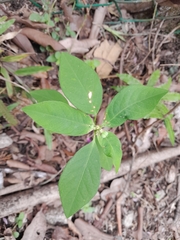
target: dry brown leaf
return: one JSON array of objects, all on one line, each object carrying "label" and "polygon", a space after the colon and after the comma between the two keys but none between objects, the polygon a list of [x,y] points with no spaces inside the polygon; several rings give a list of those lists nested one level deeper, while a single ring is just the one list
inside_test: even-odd
[{"label": "dry brown leaf", "polygon": [[29,18],[29,17],[33,11],[28,8],[30,7],[26,4],[24,5],[17,11],[16,10],[16,15],[21,16],[21,18],[24,18],[22,19],[27,18],[25,19]]},{"label": "dry brown leaf", "polygon": [[43,160],[49,161],[52,160],[52,159],[54,155],[54,151],[53,150],[49,150],[47,146],[43,145],[44,146],[39,146],[39,152],[38,159]]},{"label": "dry brown leaf", "polygon": [[68,228],[64,228],[62,227],[56,226],[54,231],[52,237],[54,240],[76,240],[79,238],[73,237],[70,235],[69,234]]},{"label": "dry brown leaf", "polygon": [[23,172],[19,171],[17,172],[15,172],[11,175],[17,179],[21,180],[22,181],[26,180],[27,179],[31,176],[31,172],[29,171],[21,171]]},{"label": "dry brown leaf", "polygon": [[26,229],[23,236],[22,240],[43,240],[45,236],[46,228],[46,220],[44,214],[40,211],[39,211],[34,218],[31,223]]},{"label": "dry brown leaf", "polygon": [[17,34],[18,36],[19,32],[10,32],[6,34],[0,36],[0,42],[4,42],[2,41],[13,39]]},{"label": "dry brown leaf", "polygon": [[100,59],[101,64],[95,69],[100,77],[104,77],[109,75],[113,68],[113,66],[118,58],[122,50],[122,49],[118,43],[114,43],[110,41],[104,40],[100,45],[94,52],[94,57]]},{"label": "dry brown leaf", "polygon": [[23,163],[19,161],[13,160],[9,160],[6,162],[9,167],[23,169],[28,170],[31,168],[29,166],[24,163]]},{"label": "dry brown leaf", "polygon": [[45,142],[45,138],[44,135],[40,134],[32,133],[34,132],[29,132],[24,130],[24,131],[21,132],[21,134],[20,139],[28,137],[29,138],[34,139],[32,140],[37,140],[41,142]]},{"label": "dry brown leaf", "polygon": [[33,47],[31,43],[27,37],[21,33],[20,33],[12,39],[12,42],[15,44],[21,49],[25,52],[32,53],[31,56],[31,57],[35,62],[39,62],[38,57],[35,52]]},{"label": "dry brown leaf", "polygon": [[4,240],[15,240],[15,239],[13,235],[12,230],[11,228],[7,228],[6,230],[5,228],[4,235]]},{"label": "dry brown leaf", "polygon": [[51,36],[47,35],[44,33],[38,30],[37,30],[30,28],[23,28],[21,32],[24,35],[28,38],[35,42],[44,47],[51,46],[55,51],[59,51],[65,49],[64,46],[63,46],[58,42],[54,40]]},{"label": "dry brown leaf", "polygon": [[33,165],[33,168],[46,172],[54,174],[58,173],[57,172],[55,168],[47,164],[41,163],[43,164],[37,164]]},{"label": "dry brown leaf", "polygon": [[167,131],[165,127],[163,126],[162,126],[158,128],[158,137],[156,141],[157,141],[158,147],[162,142],[167,136]]},{"label": "dry brown leaf", "polygon": [[75,220],[75,225],[81,233],[83,235],[83,239],[86,240],[97,239],[101,240],[99,239],[108,240],[113,240],[114,238],[114,236],[111,236],[107,234],[101,232],[96,228],[93,226],[89,224],[83,220],[79,218]]},{"label": "dry brown leaf", "polygon": [[34,28],[37,29],[47,29],[48,27],[50,28],[49,26],[43,23],[39,23],[31,22],[30,20],[26,19],[22,19],[21,17],[17,16],[13,16],[8,19],[15,19],[15,22],[21,23],[28,27]]},{"label": "dry brown leaf", "polygon": [[71,52],[72,53],[80,53],[82,54],[88,52],[90,48],[94,47],[95,45],[99,44],[99,41],[95,39],[89,39],[79,40],[72,38],[67,38],[65,39],[60,41],[60,42],[64,47],[65,48]]},{"label": "dry brown leaf", "polygon": [[5,182],[13,184],[21,183],[23,181],[14,177],[5,177],[4,179],[4,183]]},{"label": "dry brown leaf", "polygon": [[115,16],[118,17],[119,17],[119,14],[117,10],[117,8],[114,4],[109,6],[108,7],[108,13],[110,13],[110,14]]},{"label": "dry brown leaf", "polygon": [[85,38],[87,38],[90,32],[90,29],[92,24],[92,20],[90,16],[88,15],[84,16],[74,15],[72,13],[72,8],[70,5],[69,7],[64,3],[62,3],[61,6],[63,10],[66,20],[70,23],[70,27],[72,31],[78,32],[79,34],[80,39]]},{"label": "dry brown leaf", "polygon": [[[44,89],[51,89],[52,87],[51,88],[51,84],[49,80],[49,79],[46,78],[48,77],[43,77],[39,78],[41,79],[41,88]],[[46,73],[47,75],[47,72]]]}]

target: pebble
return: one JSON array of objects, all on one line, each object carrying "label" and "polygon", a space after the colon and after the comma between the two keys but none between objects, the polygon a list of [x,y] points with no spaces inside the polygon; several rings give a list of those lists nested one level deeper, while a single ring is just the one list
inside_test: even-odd
[{"label": "pebble", "polygon": [[176,169],[174,165],[173,164],[170,168],[168,173],[166,174],[165,178],[167,182],[168,184],[169,182],[169,184],[175,181],[177,173]]},{"label": "pebble", "polygon": [[7,135],[4,133],[2,134],[0,134],[0,149],[7,147],[9,147],[13,142],[11,138]]},{"label": "pebble", "polygon": [[123,222],[125,227],[128,228],[132,227],[133,224],[134,214],[135,213],[131,212],[130,213],[126,215],[124,221]]}]

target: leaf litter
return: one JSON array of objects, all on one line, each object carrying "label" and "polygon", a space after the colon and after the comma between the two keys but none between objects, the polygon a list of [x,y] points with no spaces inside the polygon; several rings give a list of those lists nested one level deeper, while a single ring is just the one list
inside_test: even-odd
[{"label": "leaf litter", "polygon": [[[179,38],[170,34],[167,38],[167,43],[159,47],[164,37],[156,32],[158,24],[151,27],[150,24],[121,23],[115,27],[109,26],[111,28],[121,32],[125,42],[116,39],[112,32],[103,30],[103,25],[108,20],[116,21],[117,16],[112,9],[108,12],[106,7],[98,7],[93,14],[88,15],[88,11],[81,15],[66,6],[69,13],[65,17],[69,23],[72,31],[76,31],[76,38],[68,38],[64,35],[60,41],[54,40],[50,35],[43,33],[47,28],[46,24],[32,22],[27,18],[28,14],[24,11],[24,18],[19,17],[19,12],[14,12],[10,18],[14,17],[17,28],[23,30],[19,33],[20,43],[15,43],[19,50],[30,53],[37,64],[41,61],[35,45],[46,47],[50,46],[57,51],[68,49],[72,53],[76,53],[82,56],[85,52],[88,59],[99,59],[101,64],[95,69],[101,77],[107,77],[102,82],[104,89],[104,105],[115,95],[112,86],[119,86],[119,79],[115,77],[116,73],[129,73],[145,84],[154,69],[160,69],[162,74],[169,75],[173,78],[171,89],[179,92],[179,65],[175,66],[179,60]],[[75,228],[69,228],[62,222],[62,226],[56,228],[50,236],[56,239],[82,239],[77,233],[77,229],[83,235],[86,240],[90,237],[97,239],[112,239],[119,234],[120,225],[122,229],[121,234],[125,239],[178,239],[180,234],[176,222],[179,217],[178,210],[178,194],[176,189],[180,186],[176,170],[179,171],[179,160],[178,156],[170,160],[158,163],[154,166],[151,165],[145,168],[131,173],[131,182],[128,174],[122,178],[117,178],[111,182],[102,183],[99,190],[100,198],[93,200],[91,204],[95,209],[92,213],[86,213],[82,210],[73,216]],[[6,133],[12,141],[1,149],[0,155],[1,171],[3,171],[2,182],[7,194],[16,193],[20,188],[16,184],[21,183],[21,190],[26,189],[23,185],[30,183],[29,187],[48,181],[53,181],[58,178],[57,173],[80,147],[88,142],[88,137],[81,137],[71,138],[58,135],[54,135],[54,148],[50,153],[45,144],[42,130],[37,134],[30,120],[17,108],[11,111],[18,119],[20,123],[14,128],[5,128],[6,120],[1,120],[3,128],[1,132]],[[133,141],[143,129],[146,129],[139,145],[135,146],[139,152],[150,151],[154,149],[158,151],[171,146],[166,132],[161,132],[163,126],[158,124],[146,130],[147,121],[127,122],[127,129],[123,126],[114,129],[115,133],[119,136],[123,145],[124,157],[132,156],[129,145],[133,145]],[[42,239],[47,232],[46,221],[37,204],[34,208],[36,216],[29,221],[23,231],[24,235],[23,239],[37,239],[37,231]],[[58,90],[59,87],[57,81],[47,76],[40,75],[26,80],[30,89],[42,88],[41,83],[50,88]],[[139,4],[127,4],[121,5],[127,10],[123,12],[123,18],[131,18],[132,13],[138,14],[138,8],[149,9],[148,3]],[[13,237],[12,226],[7,215],[1,220],[2,226],[10,227],[10,233],[4,232],[5,240],[8,234]],[[178,145],[179,137],[179,121],[177,112],[174,127]],[[116,199],[120,199],[122,218],[116,214]],[[13,42],[19,36],[10,32],[5,35],[4,41],[12,38]],[[11,101],[16,102],[16,94],[10,99],[2,98],[7,106]],[[122,200],[120,196],[124,183],[128,186]],[[151,57],[151,51],[148,47],[148,37],[155,55]],[[95,221],[100,221],[100,230],[97,231]],[[8,12],[8,5],[3,4],[5,8]],[[18,177],[21,172],[27,174]],[[26,229],[30,228],[30,236]],[[167,29],[167,23],[162,29]],[[84,222],[80,217],[88,220]],[[112,199],[111,205],[107,203]],[[160,77],[159,84],[163,81]],[[51,33],[52,28],[48,27]],[[25,100],[27,97],[22,94]],[[3,234],[3,227],[0,234]],[[81,22],[85,22],[82,27]],[[39,183],[34,181],[39,179]]]}]

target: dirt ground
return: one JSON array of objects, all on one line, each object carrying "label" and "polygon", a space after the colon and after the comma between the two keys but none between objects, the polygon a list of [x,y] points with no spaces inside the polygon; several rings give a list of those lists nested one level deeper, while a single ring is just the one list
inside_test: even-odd
[{"label": "dirt ground", "polygon": [[[30,52],[34,51],[31,56],[25,61],[14,63],[8,66],[15,69],[26,66],[41,64],[53,66],[53,70],[47,73],[26,77],[21,77],[21,82],[11,74],[11,80],[19,85],[14,86],[14,95],[10,97],[7,95],[5,82],[0,79],[0,98],[6,106],[18,102],[18,104],[11,112],[18,121],[17,126],[9,126],[6,118],[0,117],[0,144],[7,144],[0,147],[0,239],[4,240],[17,239],[73,240],[77,239],[128,240],[133,239],[142,240],[180,240],[180,109],[178,101],[167,102],[167,106],[172,116],[171,122],[175,137],[174,147],[172,145],[163,120],[152,119],[148,120],[129,121],[125,124],[112,130],[121,141],[123,153],[122,166],[117,174],[112,170],[108,173],[102,169],[101,183],[98,192],[94,197],[91,202],[69,219],[65,217],[60,201],[57,187],[59,176],[67,161],[83,146],[89,142],[90,135],[79,137],[69,137],[58,134],[53,134],[51,151],[46,145],[43,130],[36,125],[26,114],[21,111],[22,107],[32,103],[23,89],[52,89],[59,90],[58,76],[58,68],[53,64],[44,61],[49,55],[46,44],[51,46],[55,50],[54,42],[44,43],[40,31],[50,35],[54,32],[58,35],[57,42],[72,50],[72,53],[82,59],[98,59],[102,63],[96,70],[101,80],[104,92],[102,112],[98,117],[103,118],[103,109],[111,100],[116,93],[116,89],[124,83],[117,77],[117,73],[127,73],[138,79],[145,85],[153,72],[159,69],[160,75],[157,85],[164,84],[171,78],[170,91],[180,93],[180,31],[180,5],[172,5],[167,2],[162,6],[157,5],[157,16],[153,15],[155,9],[140,9],[140,12],[135,11],[132,6],[131,11],[126,9],[126,3],[120,8],[122,17],[126,22],[119,21],[119,12],[114,4],[107,7],[85,8],[78,10],[72,10],[68,7],[71,3],[60,4],[57,0],[52,10],[58,14],[51,15],[56,26],[49,28],[44,21],[38,24],[27,19],[33,11],[40,14],[44,11],[34,3],[42,4],[42,1],[14,1],[0,4],[0,13],[16,20],[15,24],[10,28],[11,32],[25,27],[38,30],[34,36],[34,32],[30,30],[28,34],[22,32],[30,41],[30,49],[28,43],[20,38],[18,43],[12,40],[8,40],[3,43],[4,57],[10,50],[15,53]],[[76,40],[72,40],[72,33],[78,34]],[[142,21],[148,17],[152,21]],[[94,18],[98,10],[98,19]],[[67,22],[71,22],[68,29]],[[20,213],[24,213],[22,219]],[[63,9],[64,13],[58,12]],[[70,47],[67,45],[72,41]],[[82,28],[82,21],[85,23]]]}]

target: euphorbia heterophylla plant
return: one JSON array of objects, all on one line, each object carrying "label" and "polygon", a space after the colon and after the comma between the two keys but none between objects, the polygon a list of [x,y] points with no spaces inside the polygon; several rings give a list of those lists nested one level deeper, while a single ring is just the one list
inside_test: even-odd
[{"label": "euphorbia heterophylla plant", "polygon": [[[66,216],[71,216],[89,202],[96,193],[100,183],[100,177],[101,167],[109,171],[114,166],[116,173],[120,166],[122,154],[121,144],[117,136],[110,131],[103,130],[121,125],[127,120],[135,120],[146,117],[156,106],[160,100],[167,92],[167,90],[135,84],[137,85],[126,86],[115,96],[106,109],[105,117],[101,126],[96,125],[96,117],[100,109],[102,102],[102,97],[103,91],[99,77],[93,69],[81,60],[67,53],[61,53],[56,62],[59,66],[59,79],[60,85],[65,97],[53,90],[36,90],[31,92],[32,97],[38,102],[22,109],[27,114],[37,123],[45,129],[53,133],[58,133],[73,136],[79,136],[92,132],[92,141],[79,150],[66,165],[60,177],[59,184],[59,190],[63,208]],[[68,103],[67,99],[71,102],[71,107]]]}]

